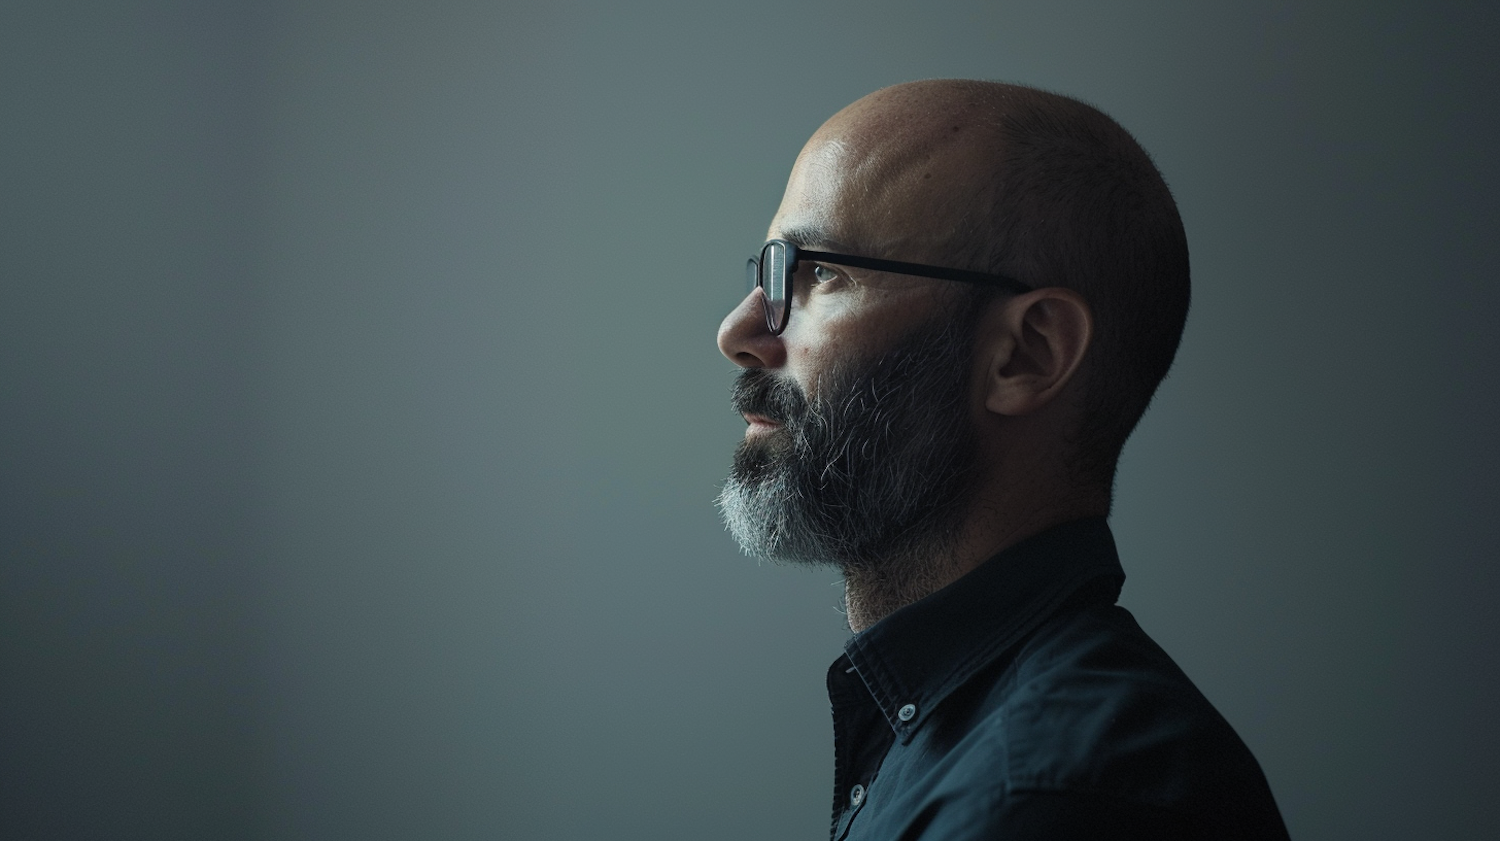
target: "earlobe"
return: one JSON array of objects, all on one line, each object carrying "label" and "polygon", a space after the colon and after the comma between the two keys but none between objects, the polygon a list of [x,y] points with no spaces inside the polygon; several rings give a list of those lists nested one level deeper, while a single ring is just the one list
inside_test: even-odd
[{"label": "earlobe", "polygon": [[1001,302],[984,320],[986,340],[979,350],[986,355],[985,380],[985,406],[992,414],[1018,416],[1030,414],[1051,403],[1073,379],[1091,342],[1093,327],[1092,312],[1083,297],[1073,290],[1049,286]]}]

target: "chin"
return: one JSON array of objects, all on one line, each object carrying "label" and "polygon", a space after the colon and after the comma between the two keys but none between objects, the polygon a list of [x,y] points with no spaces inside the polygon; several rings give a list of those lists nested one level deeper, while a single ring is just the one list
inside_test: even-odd
[{"label": "chin", "polygon": [[743,481],[753,482],[761,479],[778,468],[784,457],[791,449],[790,436],[783,430],[774,431],[745,438],[737,447],[734,455],[732,476]]}]

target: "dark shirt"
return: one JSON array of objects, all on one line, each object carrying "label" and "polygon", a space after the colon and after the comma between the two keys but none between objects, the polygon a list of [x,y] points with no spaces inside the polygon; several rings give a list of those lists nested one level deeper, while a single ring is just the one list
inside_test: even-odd
[{"label": "dark shirt", "polygon": [[832,838],[853,841],[967,841],[971,839],[1286,839],[1285,828],[1263,773],[1247,747],[1193,684],[1116,601],[1124,578],[1109,529],[1103,519],[1086,519],[1058,526],[1011,547],[943,590],[892,614],[851,639],[827,676],[835,723],[835,795]]}]

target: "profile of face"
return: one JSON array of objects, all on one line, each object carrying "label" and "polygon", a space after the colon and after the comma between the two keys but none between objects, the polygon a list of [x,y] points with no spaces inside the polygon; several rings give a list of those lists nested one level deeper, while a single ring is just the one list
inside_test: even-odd
[{"label": "profile of face", "polygon": [[[958,542],[979,457],[978,435],[972,419],[973,328],[978,307],[975,297],[943,281],[815,263],[797,271],[790,318],[779,336],[766,327],[760,291],[754,291],[722,323],[718,342],[725,356],[745,368],[733,390],[733,406],[750,424],[717,503],[727,528],[747,553],[776,561],[822,564],[869,572],[941,557]],[[916,261],[941,256],[924,237],[942,217],[931,173],[943,174],[943,160],[902,161],[890,151],[860,145],[870,121],[867,115],[844,113],[824,126],[799,155],[769,237],[791,239],[808,248]]]}]

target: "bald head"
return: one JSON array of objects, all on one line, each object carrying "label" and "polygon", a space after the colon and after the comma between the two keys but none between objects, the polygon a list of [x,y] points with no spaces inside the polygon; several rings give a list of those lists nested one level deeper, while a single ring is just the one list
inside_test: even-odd
[{"label": "bald head", "polygon": [[1095,321],[1095,335],[1082,370],[1082,410],[1074,438],[1074,466],[1082,477],[1108,484],[1119,452],[1173,361],[1190,301],[1186,238],[1169,190],[1147,154],[1124,129],[1097,109],[1066,97],[1016,85],[965,80],[931,80],[892,86],[855,101],[826,122],[809,141],[795,163],[784,202],[772,224],[772,235],[805,234],[873,256],[1009,275],[1035,287],[1058,286],[1076,290],[1089,302]]},{"label": "bald head", "polygon": [[793,167],[787,195],[794,202],[783,206],[771,225],[774,231],[825,229],[840,243],[882,251],[871,256],[899,255],[910,262],[942,256],[986,197],[982,175],[995,166],[994,154],[998,141],[993,105],[964,92],[976,82],[920,82],[888,88],[858,100],[829,119],[806,144]]}]

